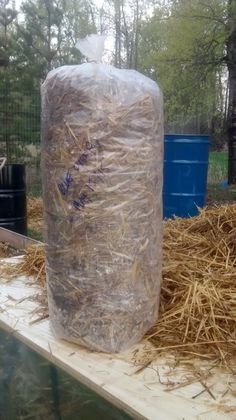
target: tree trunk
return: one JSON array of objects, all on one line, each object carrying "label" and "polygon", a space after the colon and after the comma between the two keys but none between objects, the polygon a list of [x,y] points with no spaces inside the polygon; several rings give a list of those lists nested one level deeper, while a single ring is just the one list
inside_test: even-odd
[{"label": "tree trunk", "polygon": [[139,25],[139,21],[140,15],[139,17],[140,12],[139,7],[139,0],[136,0],[136,11],[135,28],[135,48],[134,63],[134,67],[137,71],[138,65],[138,55],[139,37],[139,29],[140,31]]},{"label": "tree trunk", "polygon": [[228,155],[228,184],[236,184],[236,0],[229,0],[228,4],[229,8],[229,26],[230,34],[228,38],[227,47],[227,62],[229,77],[229,88],[228,111],[227,125],[228,147],[229,150]]},{"label": "tree trunk", "polygon": [[121,13],[120,0],[115,0],[114,4],[115,10],[115,67],[121,68]]}]

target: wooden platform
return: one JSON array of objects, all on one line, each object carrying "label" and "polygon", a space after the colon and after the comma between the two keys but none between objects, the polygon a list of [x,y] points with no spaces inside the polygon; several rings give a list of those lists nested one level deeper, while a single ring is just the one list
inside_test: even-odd
[{"label": "wooden platform", "polygon": [[[141,370],[133,364],[128,354],[117,356],[91,352],[69,343],[55,339],[51,333],[48,319],[32,325],[30,324],[33,319],[32,312],[38,304],[28,299],[29,296],[34,297],[38,289],[29,284],[29,279],[20,278],[10,282],[0,279],[0,328],[8,332],[32,349],[71,375],[79,381],[113,404],[124,410],[136,419],[173,420],[205,419],[209,420],[236,419],[236,374],[215,370],[211,370],[211,375],[203,381],[197,374],[192,374],[182,368],[173,369],[173,360],[167,356],[165,360],[161,359]],[[207,365],[198,367],[202,372],[208,369]],[[143,343],[137,348],[142,352]],[[17,260],[12,258],[8,261],[12,263]]]}]

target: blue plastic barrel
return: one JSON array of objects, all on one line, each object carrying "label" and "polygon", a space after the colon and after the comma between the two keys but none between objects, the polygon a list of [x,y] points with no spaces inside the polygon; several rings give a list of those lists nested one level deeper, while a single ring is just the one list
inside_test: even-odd
[{"label": "blue plastic barrel", "polygon": [[164,175],[163,198],[163,208],[164,218],[170,218],[174,216],[185,217],[191,217],[198,214],[198,207],[203,207],[205,204],[207,185],[207,178],[209,154],[209,148],[210,138],[206,135],[178,135],[173,134],[169,135],[165,135],[164,148]]}]

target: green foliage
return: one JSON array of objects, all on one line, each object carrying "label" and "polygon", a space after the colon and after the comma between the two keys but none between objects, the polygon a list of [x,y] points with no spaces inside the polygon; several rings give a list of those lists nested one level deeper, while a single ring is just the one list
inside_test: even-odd
[{"label": "green foliage", "polygon": [[12,9],[9,5],[10,1],[8,0],[0,0],[0,67],[7,67],[9,63],[10,57],[10,53],[12,49],[12,41],[11,37],[9,33],[9,28],[11,28],[12,24],[14,21],[17,15],[16,11]]},{"label": "green foliage", "polygon": [[181,0],[177,2],[172,1],[170,8],[156,8],[153,16],[143,24],[142,31],[141,60],[141,69],[150,76],[159,81],[164,92],[165,102],[165,114],[167,123],[174,122],[181,119],[186,123],[193,121],[195,130],[202,132],[209,131],[211,127],[212,118],[221,112],[220,118],[223,120],[224,99],[222,95],[222,80],[225,76],[225,68],[223,62],[226,34],[226,29],[224,16],[225,12],[225,4],[217,0],[211,0],[204,3],[200,0]]},{"label": "green foliage", "polygon": [[28,159],[29,154],[24,145],[39,142],[40,136],[40,115],[39,88],[49,70],[61,65],[80,63],[83,59],[75,47],[76,40],[90,33],[106,31],[114,36],[114,61],[118,66],[138,69],[159,82],[164,94],[166,131],[210,132],[213,136],[213,141],[218,149],[224,141],[224,133],[226,121],[226,80],[227,76],[225,62],[226,42],[229,35],[228,14],[235,7],[236,1],[216,0],[171,0],[167,1],[135,0],[105,0],[100,8],[93,0],[24,0],[18,15],[14,7],[14,2],[7,0],[0,0],[0,152],[5,151],[11,159]]},{"label": "green foliage", "polygon": [[[17,13],[13,10],[8,8],[8,0],[0,0],[0,63],[4,61],[4,66],[0,67],[0,151],[1,155],[7,155],[9,161],[28,161],[31,155],[26,145],[39,144],[40,140],[40,101],[39,88],[48,71],[53,68],[64,64],[81,63],[81,57],[75,46],[77,39],[95,30],[94,24],[91,16],[89,3],[85,0],[26,0],[21,7],[21,19],[15,20]],[[3,50],[5,55],[1,54]]]}]

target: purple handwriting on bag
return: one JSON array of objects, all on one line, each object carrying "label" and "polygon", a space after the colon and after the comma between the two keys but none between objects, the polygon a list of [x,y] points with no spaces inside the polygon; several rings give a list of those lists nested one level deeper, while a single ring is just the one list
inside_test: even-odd
[{"label": "purple handwriting on bag", "polygon": [[[104,182],[104,170],[107,171],[103,167],[101,162],[100,167],[95,170],[91,177],[90,175],[88,181],[84,186],[89,190],[95,192],[94,188],[98,182]],[[96,148],[96,145],[88,141],[87,141],[85,145],[87,152],[83,152],[79,157],[74,164],[75,169],[79,170],[79,167],[84,165],[88,162],[89,153],[91,150]],[[68,171],[65,177],[62,182],[58,184],[58,188],[62,195],[67,195],[71,184],[73,182],[73,178]],[[79,196],[79,197],[71,202],[73,206],[76,210],[80,210],[84,208],[86,203],[90,202],[90,200],[87,195],[87,194],[83,192]],[[100,145],[98,142],[98,148]]]},{"label": "purple handwriting on bag", "polygon": [[84,153],[82,153],[75,163],[74,165],[75,169],[79,169],[79,166],[82,166],[86,164],[88,159],[88,154]]},{"label": "purple handwriting on bag", "polygon": [[[93,176],[89,176],[88,182],[85,184],[85,188],[93,192],[95,191],[94,188],[97,184],[99,182],[104,182],[103,176],[104,177],[105,176],[104,172],[105,168],[102,167],[102,162],[100,166],[92,175]],[[85,205],[91,201],[86,193],[82,192],[80,195],[77,200],[73,200],[72,204],[73,206],[76,210],[80,210],[84,209]]]},{"label": "purple handwriting on bag", "polygon": [[75,209],[80,210],[84,208],[86,203],[89,201],[87,194],[83,193],[81,193],[79,197],[77,198],[79,199],[73,200],[73,203],[72,203]]},{"label": "purple handwriting on bag", "polygon": [[[74,165],[74,168],[78,170],[79,170],[79,167],[84,165],[86,164],[88,160],[89,154],[85,152],[83,152],[76,161]],[[90,152],[91,150],[96,148],[96,145],[91,143],[90,141],[87,141],[85,145],[87,151]]]},{"label": "purple handwriting on bag", "polygon": [[64,179],[61,183],[58,184],[58,188],[62,195],[66,195],[68,192],[70,186],[73,181],[73,179],[69,172],[70,171],[68,171]]}]

